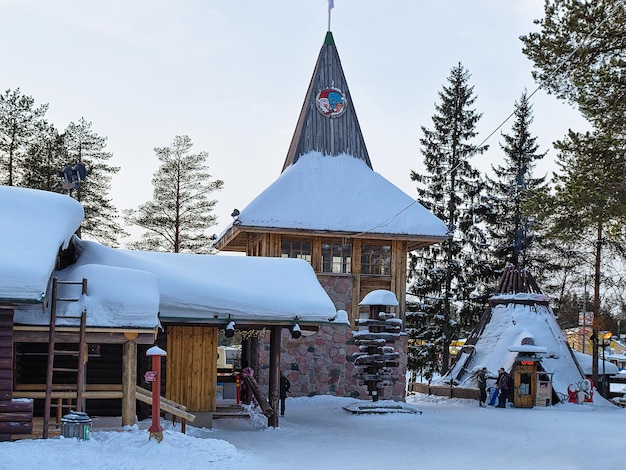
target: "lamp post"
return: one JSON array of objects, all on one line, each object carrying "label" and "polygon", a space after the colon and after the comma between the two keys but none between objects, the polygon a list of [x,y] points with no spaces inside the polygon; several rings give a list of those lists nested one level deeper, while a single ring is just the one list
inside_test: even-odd
[{"label": "lamp post", "polygon": [[610,346],[611,342],[606,340],[610,339],[606,336],[611,334],[609,333],[602,336],[602,341],[599,345],[602,349],[602,362],[603,360],[602,369],[602,396],[606,399],[608,394],[607,391],[606,375],[605,364],[605,353],[606,347]]},{"label": "lamp post", "polygon": [[152,382],[152,423],[149,429],[149,440],[153,437],[159,442],[161,442],[163,438],[163,430],[160,424],[160,385],[161,381],[160,377],[161,365],[161,357],[168,355],[165,351],[157,346],[153,346],[146,353],[147,356],[152,356],[152,370],[145,373],[145,380]]}]

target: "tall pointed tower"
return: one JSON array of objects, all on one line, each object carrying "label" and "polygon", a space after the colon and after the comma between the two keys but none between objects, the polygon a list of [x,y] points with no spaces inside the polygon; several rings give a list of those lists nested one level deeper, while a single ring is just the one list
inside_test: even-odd
[{"label": "tall pointed tower", "polygon": [[[400,303],[396,315],[403,320],[406,292],[407,253],[444,240],[447,232],[445,224],[408,195],[373,170],[332,33],[328,31],[325,37],[280,177],[240,211],[233,212],[235,219],[215,243],[219,250],[244,252],[250,256],[289,257],[308,260],[338,310],[345,310],[352,321],[359,317],[359,302],[371,291],[381,289],[392,291]],[[313,337],[295,341],[283,336],[283,370],[290,369],[291,393],[297,395],[333,393],[342,396],[359,396],[363,391],[353,376],[352,352],[356,350],[349,327],[339,332],[337,328],[322,329]],[[404,397],[403,380],[393,389],[393,398]],[[406,368],[405,354],[400,364]]]},{"label": "tall pointed tower", "polygon": [[332,32],[328,31],[319,55],[284,165],[283,171],[298,160],[301,156],[311,152],[317,151],[327,156],[336,156],[342,154],[347,154],[364,161],[371,170],[372,167],[361,131],[334,40]]}]

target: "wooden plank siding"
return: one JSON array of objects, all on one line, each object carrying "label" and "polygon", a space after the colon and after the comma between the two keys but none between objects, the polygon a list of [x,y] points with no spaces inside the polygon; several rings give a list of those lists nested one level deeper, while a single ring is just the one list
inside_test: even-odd
[{"label": "wooden plank siding", "polygon": [[216,411],[217,349],[218,329],[214,327],[192,326],[176,326],[168,325],[167,329],[166,386],[166,397],[171,400],[183,405],[192,412]]}]

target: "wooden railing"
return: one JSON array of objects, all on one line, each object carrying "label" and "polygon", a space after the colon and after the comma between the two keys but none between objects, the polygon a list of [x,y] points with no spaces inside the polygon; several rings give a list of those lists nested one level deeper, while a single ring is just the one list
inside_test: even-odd
[{"label": "wooden railing", "polygon": [[[83,399],[122,399],[123,395],[123,389],[121,384],[87,384],[86,389],[82,394]],[[184,434],[186,430],[186,422],[193,422],[196,416],[186,411],[186,407],[171,400],[161,397],[160,400],[160,410],[172,414],[174,423],[177,417],[181,419],[181,429]],[[76,400],[77,394],[75,390],[66,390],[72,386],[63,385],[64,390],[52,390],[51,395],[52,399],[57,401],[57,422],[60,422],[61,416],[61,410],[67,408],[69,412],[72,400]],[[13,398],[20,398],[45,399],[45,384],[18,384],[13,392]],[[149,404],[152,402],[152,392],[141,387],[137,386],[135,395],[137,400]]]},{"label": "wooden railing", "polygon": [[[186,411],[186,407],[171,400],[161,397],[160,398],[160,410],[169,413],[173,416],[173,423],[176,417],[181,417],[181,430],[184,434],[186,430],[186,421],[193,422],[196,416]],[[137,385],[136,390],[136,399],[145,403],[150,404],[152,403],[152,392]]]}]

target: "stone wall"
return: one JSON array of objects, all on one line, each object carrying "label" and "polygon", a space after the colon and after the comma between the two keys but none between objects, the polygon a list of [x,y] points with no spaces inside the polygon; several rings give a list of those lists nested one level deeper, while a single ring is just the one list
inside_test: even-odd
[{"label": "stone wall", "polygon": [[[354,367],[352,353],[358,351],[353,339],[351,326],[322,326],[317,334],[307,337],[303,336],[299,339],[292,339],[288,330],[282,330],[281,370],[291,383],[290,396],[311,396],[320,394],[369,399],[365,385],[359,385],[354,376]],[[400,354],[399,380],[393,387],[384,389],[380,399],[404,400],[405,396],[406,347],[408,338],[404,336],[393,345]],[[264,370],[260,375],[260,384],[266,394],[268,389],[269,345],[269,334],[260,340],[259,366]]]}]

